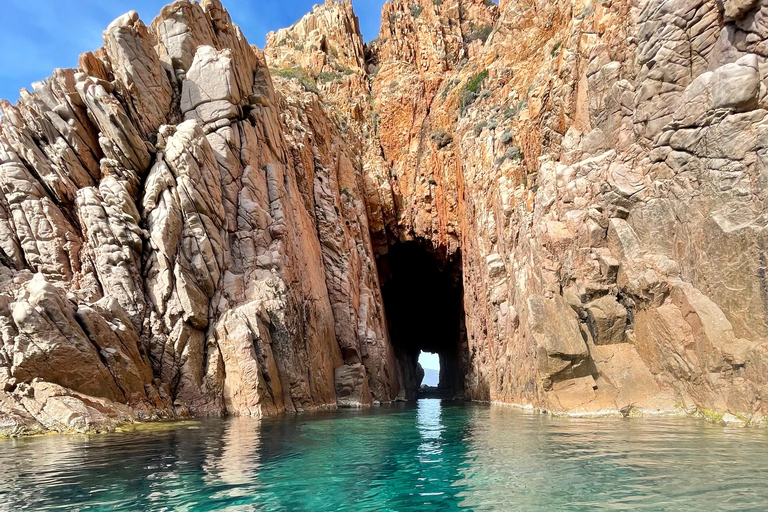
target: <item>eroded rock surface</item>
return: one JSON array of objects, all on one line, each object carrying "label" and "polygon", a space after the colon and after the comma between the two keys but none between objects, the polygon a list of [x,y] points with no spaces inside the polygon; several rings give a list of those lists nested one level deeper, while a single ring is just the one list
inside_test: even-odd
[{"label": "eroded rock surface", "polygon": [[114,429],[120,422],[204,415],[265,415],[343,406],[360,407],[410,396],[419,372],[411,356],[393,346],[382,295],[383,263],[395,244],[415,243],[460,275],[464,314],[455,369],[465,397],[583,414],[717,410],[754,424],[765,422],[768,391],[768,285],[765,281],[768,177],[768,3],[761,0],[611,0],[602,2],[515,0],[391,0],[383,8],[380,38],[365,45],[350,1],[328,0],[291,27],[269,35],[265,51],[250,46],[219,0],[175,1],[148,26],[130,12],[106,28],[103,49],[80,56],[79,69],[57,70],[14,104],[0,103],[0,430],[7,434]]}]

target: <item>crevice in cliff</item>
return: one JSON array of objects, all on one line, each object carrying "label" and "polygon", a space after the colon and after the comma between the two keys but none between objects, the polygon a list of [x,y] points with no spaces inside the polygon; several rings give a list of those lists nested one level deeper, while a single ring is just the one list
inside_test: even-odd
[{"label": "crevice in cliff", "polygon": [[407,399],[417,399],[424,374],[417,361],[421,351],[436,353],[440,356],[440,372],[439,393],[442,398],[462,397],[464,393],[464,379],[467,356],[467,344],[464,317],[461,254],[449,258],[432,250],[430,246],[417,242],[407,242],[393,245],[387,254],[380,256],[377,261],[382,287],[383,298],[390,336],[402,375],[403,384]]}]

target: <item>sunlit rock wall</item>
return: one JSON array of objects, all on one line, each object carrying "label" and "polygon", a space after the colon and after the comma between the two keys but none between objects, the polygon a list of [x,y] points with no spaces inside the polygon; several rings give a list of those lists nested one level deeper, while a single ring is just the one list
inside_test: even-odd
[{"label": "sunlit rock wall", "polygon": [[390,401],[401,394],[415,363],[399,359],[390,342],[377,263],[395,243],[418,242],[447,267],[461,267],[466,333],[461,363],[466,397],[575,413],[636,413],[716,411],[737,422],[763,422],[768,379],[765,263],[768,3],[760,1],[646,0],[569,1],[397,0],[384,4],[380,38],[365,45],[350,2],[325,1],[292,27],[270,34],[264,53],[249,45],[218,0],[176,1],[147,27],[133,11],[113,22],[104,33],[104,48],[81,56],[78,69],[57,70],[14,105],[0,105],[0,428],[6,433],[107,429],[125,421],[204,415],[261,415]]}]

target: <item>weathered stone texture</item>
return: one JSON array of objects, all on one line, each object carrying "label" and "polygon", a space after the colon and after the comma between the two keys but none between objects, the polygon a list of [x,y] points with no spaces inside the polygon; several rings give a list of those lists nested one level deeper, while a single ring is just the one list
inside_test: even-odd
[{"label": "weathered stone texture", "polygon": [[104,48],[81,56],[79,69],[59,70],[13,104],[0,104],[0,433],[113,429],[121,422],[193,415],[264,415],[341,406],[367,406],[401,397],[419,369],[392,348],[377,263],[397,243],[418,242],[445,265],[460,262],[465,318],[460,366],[466,397],[582,413],[668,412],[712,408],[758,423],[766,418],[768,315],[765,250],[768,191],[768,2],[761,0],[650,0],[574,1],[395,0],[385,3],[379,40],[365,45],[350,1],[327,0],[293,26],[268,35],[265,52],[249,45],[219,0],[176,0],[147,27],[133,11],[119,18],[104,31]]}]

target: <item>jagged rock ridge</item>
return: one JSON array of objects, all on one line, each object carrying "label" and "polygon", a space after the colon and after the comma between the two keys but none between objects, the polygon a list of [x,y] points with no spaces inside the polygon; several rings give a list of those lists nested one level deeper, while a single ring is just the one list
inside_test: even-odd
[{"label": "jagged rock ridge", "polygon": [[427,330],[447,322],[433,316],[460,317],[444,355],[447,386],[466,397],[584,414],[713,410],[733,421],[761,424],[768,382],[765,235],[768,2],[723,0],[568,1],[396,0],[384,4],[380,39],[364,45],[350,1],[326,1],[292,27],[270,34],[264,52],[250,46],[218,0],[178,1],[164,8],[149,27],[133,11],[113,22],[104,33],[104,48],[81,56],[78,69],[57,71],[16,104],[0,104],[0,427],[4,433],[108,429],[126,421],[227,414],[258,416],[327,407],[364,405],[412,396],[420,380],[416,342],[397,323],[393,280],[424,252],[458,292],[461,310],[424,315]]}]

